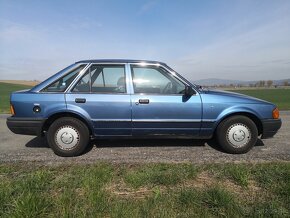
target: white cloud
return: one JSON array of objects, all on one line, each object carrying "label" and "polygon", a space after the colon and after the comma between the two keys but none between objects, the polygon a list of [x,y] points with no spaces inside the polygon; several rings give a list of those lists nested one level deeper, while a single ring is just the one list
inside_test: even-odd
[{"label": "white cloud", "polygon": [[14,42],[19,40],[23,41],[24,40],[33,40],[34,37],[35,39],[36,33],[32,29],[27,26],[21,24],[1,19],[0,22],[0,42],[3,43],[7,43]]},{"label": "white cloud", "polygon": [[77,18],[69,22],[68,26],[74,30],[80,30],[80,31],[84,29],[100,28],[103,27],[103,23],[93,20],[90,19],[86,17],[84,18]]},{"label": "white cloud", "polygon": [[290,21],[289,16],[286,17],[282,16],[282,18],[274,20],[271,22],[264,24],[252,29],[237,33],[236,31],[225,33],[224,36],[215,41],[215,42],[180,59],[176,64],[181,70],[186,72],[190,76],[198,76],[198,78],[217,77],[236,79],[259,79],[265,76],[269,78],[284,78],[289,77],[290,67],[289,63],[290,59]]},{"label": "white cloud", "polygon": [[157,1],[149,1],[147,2],[141,6],[140,10],[139,10],[138,14],[141,15],[145,13],[151,9],[156,5]]}]

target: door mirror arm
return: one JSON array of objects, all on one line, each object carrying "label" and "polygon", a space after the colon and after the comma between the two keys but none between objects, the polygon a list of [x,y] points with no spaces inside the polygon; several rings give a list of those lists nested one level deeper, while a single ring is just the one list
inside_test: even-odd
[{"label": "door mirror arm", "polygon": [[195,94],[195,91],[192,89],[193,88],[187,85],[185,87],[185,93],[184,91],[185,96],[191,96]]}]

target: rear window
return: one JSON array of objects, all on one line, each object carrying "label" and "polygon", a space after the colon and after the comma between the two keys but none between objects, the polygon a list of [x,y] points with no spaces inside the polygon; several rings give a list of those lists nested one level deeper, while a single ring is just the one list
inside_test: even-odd
[{"label": "rear window", "polygon": [[42,92],[64,92],[72,82],[77,76],[79,73],[86,65],[80,65],[80,66],[73,70],[56,81],[42,90]]}]

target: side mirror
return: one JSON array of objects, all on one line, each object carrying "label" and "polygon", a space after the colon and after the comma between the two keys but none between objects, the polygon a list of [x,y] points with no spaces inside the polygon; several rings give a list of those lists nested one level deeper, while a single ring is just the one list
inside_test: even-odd
[{"label": "side mirror", "polygon": [[192,87],[186,85],[185,88],[185,93],[184,91],[185,96],[191,96],[195,94],[195,92],[192,88]]}]

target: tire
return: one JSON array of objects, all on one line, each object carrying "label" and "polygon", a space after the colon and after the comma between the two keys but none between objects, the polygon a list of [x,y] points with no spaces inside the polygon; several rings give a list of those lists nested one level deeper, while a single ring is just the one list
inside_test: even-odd
[{"label": "tire", "polygon": [[77,156],[82,154],[86,148],[89,142],[89,131],[87,126],[81,121],[75,118],[71,117],[63,117],[65,118],[60,118],[54,121],[48,129],[47,138],[48,143],[54,152],[56,154],[60,156],[67,157]]},{"label": "tire", "polygon": [[241,154],[246,153],[256,144],[258,136],[258,132],[256,124],[249,118],[244,116],[238,115],[227,118],[221,122],[217,128],[216,135],[217,140],[219,144],[224,151],[228,153],[235,154]]}]

